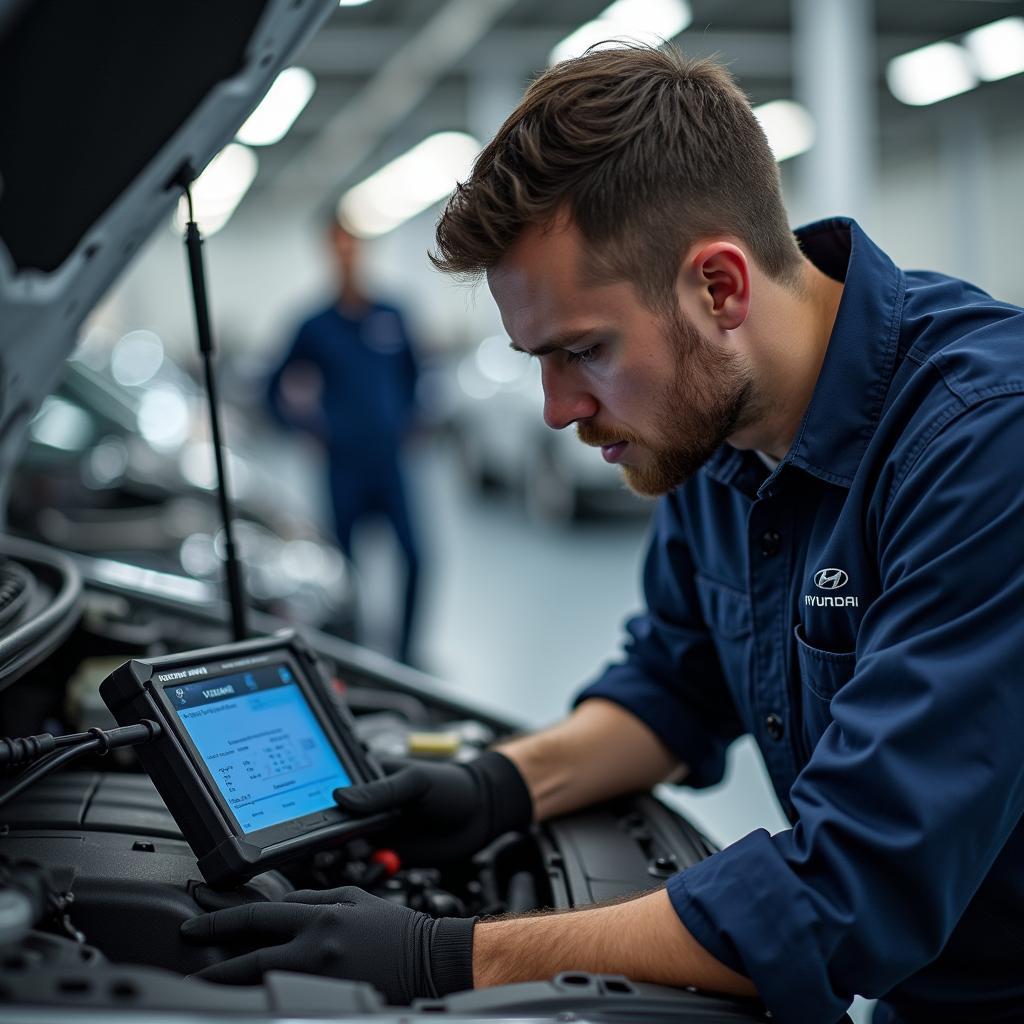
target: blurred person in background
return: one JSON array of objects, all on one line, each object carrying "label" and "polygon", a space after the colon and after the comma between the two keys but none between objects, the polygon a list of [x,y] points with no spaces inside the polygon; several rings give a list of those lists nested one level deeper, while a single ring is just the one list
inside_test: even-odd
[{"label": "blurred person in background", "polygon": [[333,300],[302,323],[284,357],[268,381],[268,400],[273,417],[282,425],[310,433],[322,442],[327,453],[329,490],[338,545],[351,560],[353,533],[358,524],[380,516],[390,522],[404,560],[405,578],[397,652],[399,660],[409,662],[420,578],[420,553],[406,476],[401,463],[402,443],[416,419],[417,362],[403,316],[396,307],[373,299],[364,290],[361,272],[362,241],[332,216],[328,225],[328,240],[337,292]]}]

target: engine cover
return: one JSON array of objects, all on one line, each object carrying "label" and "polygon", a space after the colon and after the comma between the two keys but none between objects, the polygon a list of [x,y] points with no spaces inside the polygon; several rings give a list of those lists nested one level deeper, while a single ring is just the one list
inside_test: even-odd
[{"label": "engine cover", "polygon": [[[70,922],[111,961],[167,968],[182,973],[191,973],[225,958],[222,948],[189,946],[179,938],[180,924],[200,911],[190,893],[202,881],[195,857],[146,776],[72,772],[44,781],[5,811],[9,829],[3,843],[3,853],[12,860],[29,860],[47,868],[56,888],[74,899],[69,909]],[[269,871],[253,880],[249,885],[266,898],[279,898],[291,888],[284,876]]]}]

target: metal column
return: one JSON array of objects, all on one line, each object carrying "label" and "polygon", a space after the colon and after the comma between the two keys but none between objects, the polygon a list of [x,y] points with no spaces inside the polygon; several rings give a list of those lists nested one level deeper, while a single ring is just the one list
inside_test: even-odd
[{"label": "metal column", "polygon": [[877,66],[874,45],[873,0],[793,0],[794,46],[793,55],[795,98],[807,107],[815,123],[816,141],[812,149],[800,157],[798,171],[799,206],[808,219],[840,214],[852,216],[869,228],[875,175]]}]

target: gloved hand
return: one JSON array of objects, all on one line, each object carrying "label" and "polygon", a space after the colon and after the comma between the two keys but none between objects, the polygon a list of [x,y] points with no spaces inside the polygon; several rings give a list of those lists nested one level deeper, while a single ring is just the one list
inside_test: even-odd
[{"label": "gloved hand", "polygon": [[502,754],[491,751],[468,763],[438,763],[386,761],[383,766],[391,773],[384,779],[354,787],[336,789],[333,794],[336,803],[345,811],[360,818],[389,810],[401,810],[401,818],[373,838],[379,845],[392,847],[408,866],[431,867],[467,858],[504,833],[528,829],[534,812],[529,791],[516,766]]},{"label": "gloved hand", "polygon": [[370,894],[353,885],[324,891],[306,890],[291,892],[282,901],[249,903],[205,914],[182,923],[181,935],[190,942],[224,945],[249,951],[198,971],[195,977],[210,981],[235,984],[256,984],[268,970],[286,970],[368,982],[381,991],[390,1005],[406,1004],[416,997],[438,998],[452,992],[472,988],[472,941],[475,918],[433,918]]}]

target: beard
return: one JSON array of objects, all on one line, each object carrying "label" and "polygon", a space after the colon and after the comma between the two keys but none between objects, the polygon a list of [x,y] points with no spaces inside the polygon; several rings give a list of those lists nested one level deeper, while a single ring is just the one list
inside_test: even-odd
[{"label": "beard", "polygon": [[639,464],[622,466],[625,483],[635,493],[644,497],[658,497],[678,488],[697,472],[737,429],[747,425],[754,417],[753,378],[736,354],[716,348],[680,314],[676,313],[666,324],[666,340],[675,355],[673,376],[650,397],[654,421],[651,438],[621,431],[613,433],[585,421],[576,424],[580,441],[593,446],[626,441],[646,457]]}]

